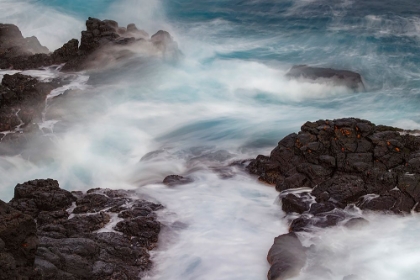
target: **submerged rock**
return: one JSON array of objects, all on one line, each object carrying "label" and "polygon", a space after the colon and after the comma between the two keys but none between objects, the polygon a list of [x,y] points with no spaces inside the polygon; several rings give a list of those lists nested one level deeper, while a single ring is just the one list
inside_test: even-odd
[{"label": "submerged rock", "polygon": [[[51,179],[30,181],[16,186],[14,197],[8,205],[0,201],[0,275],[0,279],[19,279],[16,277],[30,275],[32,279],[52,280],[57,279],[87,280],[118,279],[136,280],[140,278],[142,273],[150,269],[152,264],[150,258],[149,251],[156,246],[160,229],[160,224],[156,219],[155,211],[161,209],[162,205],[142,200],[133,200],[133,194],[128,191],[103,189],[91,189],[86,194],[78,192],[71,193],[59,188],[58,182]],[[15,207],[21,211],[15,210],[10,206]]]},{"label": "submerged rock", "polygon": [[280,280],[289,279],[294,277],[298,275],[300,271],[306,263],[306,256],[305,249],[302,245],[295,233],[287,233],[289,234],[280,235],[274,239],[274,243],[271,248],[268,254],[267,259],[271,266],[267,278],[269,280]]},{"label": "submerged rock", "polygon": [[301,78],[313,80],[324,79],[329,81],[336,85],[342,85],[356,91],[361,91],[366,90],[360,74],[358,73],[346,70],[340,70],[329,68],[312,67],[305,65],[294,65],[285,76],[292,78]]}]

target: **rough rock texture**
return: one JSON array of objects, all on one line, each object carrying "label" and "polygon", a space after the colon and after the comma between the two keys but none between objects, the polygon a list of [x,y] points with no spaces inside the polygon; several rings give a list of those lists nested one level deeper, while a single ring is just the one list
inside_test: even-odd
[{"label": "rough rock texture", "polygon": [[343,85],[353,90],[357,91],[361,91],[365,89],[364,83],[363,83],[361,75],[358,73],[346,70],[340,70],[328,68],[311,67],[306,65],[294,65],[286,75],[287,77],[294,78],[303,78],[312,80],[323,79],[327,79],[337,85]]},{"label": "rough rock texture", "polygon": [[304,123],[299,133],[292,133],[281,140],[269,156],[260,155],[248,165],[247,169],[252,173],[258,175],[260,180],[275,185],[279,192],[283,210],[287,213],[294,213],[290,226],[290,232],[313,231],[318,229],[342,224],[351,229],[360,228],[368,222],[343,209],[356,206],[363,210],[380,211],[401,214],[420,211],[420,207],[415,207],[420,201],[420,137],[409,134],[398,128],[372,124],[366,120],[347,118],[334,120],[322,120]]},{"label": "rough rock texture", "polygon": [[110,62],[132,55],[134,53],[123,47],[130,47],[134,48],[141,47],[145,49],[152,48],[156,52],[160,52],[166,58],[177,59],[180,54],[177,45],[173,40],[169,33],[165,31],[159,31],[150,38],[147,32],[138,29],[134,24],[130,24],[126,27],[119,27],[117,22],[110,20],[101,20],[89,17],[86,23],[86,30],[81,32],[81,38],[80,47],[78,40],[72,39],[65,44],[60,48],[51,53],[45,47],[41,46],[36,37],[24,38],[17,26],[10,24],[0,24],[0,69],[19,69],[21,70],[32,69],[53,65],[65,64],[62,71],[77,71],[94,68],[100,68]]},{"label": "rough rock texture", "polygon": [[12,24],[0,24],[0,61],[6,60],[9,58],[19,56],[37,54],[45,54],[49,52],[48,48],[42,46],[36,37],[32,37],[24,38],[22,34],[17,26]]},{"label": "rough rock texture", "polygon": [[0,279],[28,279],[33,275],[35,254],[37,248],[38,240],[36,234],[36,224],[32,217],[14,209],[4,202],[0,200]]},{"label": "rough rock texture", "polygon": [[[259,179],[268,183],[275,184],[278,191],[283,191],[295,188],[308,187],[313,189],[311,193],[319,204],[332,203],[337,207],[342,208],[353,202],[362,209],[388,211],[399,213],[409,213],[416,203],[420,202],[420,137],[404,133],[401,129],[383,126],[377,126],[365,120],[350,118],[331,121],[325,120],[305,123],[298,134],[293,133],[285,137],[271,153],[269,157],[259,155],[248,167],[249,172],[259,175]],[[283,200],[290,200],[290,196],[284,196]],[[296,212],[305,210],[307,206]]]},{"label": "rough rock texture", "polygon": [[0,131],[6,131],[13,130],[17,127],[23,127],[31,123],[32,120],[40,117],[45,105],[46,96],[57,86],[52,83],[43,83],[32,77],[20,74],[9,75],[5,74],[0,85]]},{"label": "rough rock texture", "polygon": [[[121,190],[95,189],[89,190],[86,194],[79,192],[71,193],[65,190],[60,189],[57,181],[51,179],[30,181],[16,186],[15,195],[8,206],[0,203],[0,221],[13,221],[5,226],[0,225],[0,263],[4,264],[0,268],[0,279],[19,279],[12,276],[33,273],[31,279],[43,280],[54,279],[74,280],[95,279],[125,279],[129,280],[140,279],[143,272],[151,268],[150,256],[148,252],[156,246],[160,229],[160,224],[156,219],[155,211],[161,209],[161,205],[146,201],[133,199],[133,193]],[[10,213],[4,214],[3,206],[9,209]],[[11,219],[12,215],[20,219]],[[36,230],[34,219],[37,221]],[[10,235],[14,239],[10,242]],[[11,206],[19,210],[13,210]],[[30,250],[30,254],[24,250]],[[36,240],[35,231],[38,237]]]}]

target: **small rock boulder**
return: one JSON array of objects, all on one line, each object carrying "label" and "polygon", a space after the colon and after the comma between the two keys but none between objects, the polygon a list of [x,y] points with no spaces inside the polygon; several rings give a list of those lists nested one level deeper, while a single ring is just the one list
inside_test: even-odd
[{"label": "small rock boulder", "polygon": [[332,82],[337,85],[342,85],[356,91],[366,90],[360,74],[358,73],[346,70],[340,70],[329,68],[312,67],[305,65],[294,65],[289,71],[286,76],[290,78],[301,78],[308,79],[312,80],[325,79]]}]

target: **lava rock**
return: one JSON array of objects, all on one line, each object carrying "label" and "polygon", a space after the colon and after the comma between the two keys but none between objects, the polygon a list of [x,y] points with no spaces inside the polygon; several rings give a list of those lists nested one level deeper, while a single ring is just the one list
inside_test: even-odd
[{"label": "lava rock", "polygon": [[51,83],[43,83],[32,77],[20,74],[9,75],[5,74],[0,85],[0,131],[8,131],[13,130],[18,127],[24,127],[29,125],[34,119],[42,117],[40,116],[45,107],[45,102],[46,96],[56,87]]},{"label": "lava rock", "polygon": [[[355,203],[365,209],[384,211],[391,211],[397,213],[409,213],[416,202],[420,202],[420,174],[416,173],[417,167],[417,159],[420,153],[420,137],[405,133],[402,129],[386,126],[376,125],[368,121],[354,118],[346,118],[334,120],[321,120],[314,122],[306,122],[298,134],[292,133],[281,140],[269,156],[260,155],[247,166],[249,172],[258,175],[260,180],[270,184],[275,184],[278,191],[296,188],[307,187],[314,189],[311,194],[316,197],[318,203],[330,202],[339,207],[343,208],[350,203]],[[380,196],[368,202],[361,198],[368,194],[374,194]]]},{"label": "lava rock", "polygon": [[11,206],[25,213],[32,215],[33,217],[37,217],[40,211],[50,211],[63,210],[71,206],[76,199],[71,193],[60,188],[58,182],[52,179],[47,179],[45,180],[33,180],[22,184],[18,184],[15,188],[14,198],[9,203]]},{"label": "lava rock", "polygon": [[[16,186],[15,195],[9,204],[18,207],[22,212],[13,209],[4,203],[0,205],[0,279],[14,279],[18,276],[30,275],[33,279],[52,280],[56,279],[75,280],[108,280],[119,279],[138,280],[140,274],[151,268],[152,264],[149,251],[155,247],[157,243],[161,226],[154,211],[163,207],[159,204],[143,200],[134,200],[132,192],[123,190],[91,189],[87,193],[77,192],[73,194],[59,188],[58,182],[51,179],[30,181]],[[115,227],[120,233],[113,232],[111,220],[117,222]],[[77,207],[71,207],[76,200],[77,195]],[[36,225],[34,219],[38,219]]]},{"label": "lava rock", "polygon": [[36,225],[34,219],[29,215],[27,215],[11,207],[4,202],[0,200],[0,279],[29,279],[33,274],[33,267],[38,243],[38,239],[36,233]]},{"label": "lava rock", "polygon": [[119,27],[117,22],[112,20],[101,20],[89,17],[86,23],[86,30],[82,31],[80,45],[78,39],[72,39],[65,44],[60,48],[51,53],[44,47],[40,44],[36,37],[24,38],[17,26],[9,24],[0,24],[0,69],[18,69],[22,70],[33,69],[66,63],[61,69],[63,71],[78,71],[96,68],[101,68],[113,61],[132,56],[134,53],[129,49],[124,47],[134,45],[149,50],[152,48],[157,52],[150,52],[151,55],[160,54],[166,59],[177,60],[181,55],[176,43],[168,32],[160,30],[150,38],[146,31],[140,30],[133,24],[129,24],[127,28],[123,27]]},{"label": "lava rock", "polygon": [[295,233],[287,233],[289,234],[280,235],[274,239],[274,243],[270,249],[268,254],[267,259],[271,266],[267,276],[268,280],[278,280],[289,279],[294,277],[298,275],[300,271],[306,263],[306,256],[305,249],[302,245]]},{"label": "lava rock", "polygon": [[285,76],[292,78],[303,78],[313,80],[323,79],[327,79],[335,84],[345,86],[353,90],[357,91],[361,91],[365,89],[364,83],[363,83],[361,75],[358,73],[346,70],[340,70],[329,68],[312,67],[305,65],[294,65]]},{"label": "lava rock", "polygon": [[287,194],[286,196],[282,197],[282,210],[287,213],[295,212],[301,214],[306,211],[310,209],[310,205],[309,201],[303,199],[293,194]]},{"label": "lava rock", "polygon": [[[282,209],[293,218],[289,227],[289,232],[309,232],[341,224],[348,220],[345,227],[356,228],[366,224],[366,220],[343,210],[347,207],[358,207],[363,210],[378,211],[389,213],[409,213],[413,210],[420,213],[420,163],[420,137],[408,133],[398,128],[374,124],[368,121],[354,118],[344,118],[335,120],[320,120],[303,124],[299,133],[293,133],[283,138],[268,156],[259,155],[246,166],[250,173],[258,175],[259,180],[274,185],[280,193],[279,197],[282,201]],[[362,83],[360,75],[328,69],[321,69],[303,66],[293,68],[290,75],[301,76],[308,78],[328,78],[342,75],[343,82],[353,89]],[[269,279],[287,279],[290,265],[286,262],[271,266]],[[311,192],[304,195],[290,193],[290,189],[311,188]],[[298,272],[294,269],[292,275]],[[296,213],[300,214],[296,219]]]}]

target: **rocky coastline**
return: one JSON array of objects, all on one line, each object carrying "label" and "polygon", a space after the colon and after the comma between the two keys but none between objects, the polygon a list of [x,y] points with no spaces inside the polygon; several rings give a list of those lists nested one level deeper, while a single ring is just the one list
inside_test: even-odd
[{"label": "rocky coastline", "polygon": [[[41,81],[31,76],[19,73],[11,74],[5,74],[1,80],[0,87],[0,138],[3,143],[7,142],[12,146],[16,146],[17,151],[27,140],[21,134],[29,132],[35,133],[38,129],[36,123],[39,123],[45,109],[46,99],[52,90],[64,86],[70,82],[66,74],[82,71],[93,71],[110,67],[116,63],[123,62],[137,55],[149,57],[157,57],[164,60],[175,61],[182,55],[176,43],[168,32],[160,30],[151,36],[146,32],[137,28],[135,24],[131,23],[126,27],[120,27],[116,21],[110,20],[101,20],[89,17],[86,23],[86,30],[81,32],[80,45],[78,39],[71,39],[59,49],[51,52],[39,42],[36,37],[24,38],[18,27],[12,24],[0,24],[0,69],[14,71],[32,70],[37,69],[41,71],[48,67],[54,67],[64,75],[48,81]],[[0,154],[14,153],[7,147],[0,147]]]},{"label": "rocky coastline", "polygon": [[[305,123],[297,134],[293,133],[281,140],[269,156],[260,155],[246,167],[249,172],[258,176],[260,181],[276,186],[283,209],[290,221],[290,232],[277,237],[266,258],[271,266],[268,276],[269,280],[289,279],[297,275],[305,265],[307,248],[299,241],[299,232],[313,232],[331,226],[360,227],[369,222],[361,215],[350,214],[347,209],[356,207],[364,211],[378,211],[391,214],[404,215],[420,211],[420,137],[398,128],[374,124],[366,120],[347,118]],[[62,279],[66,280],[91,279],[140,279],[152,266],[149,252],[157,245],[161,226],[156,213],[164,207],[160,204],[136,198],[135,193],[123,190],[93,189],[86,192],[70,192],[60,188],[58,182],[52,179],[41,179],[19,184],[15,187],[14,199],[7,203],[0,200],[0,279]],[[151,36],[133,24],[121,28],[116,21],[89,18],[80,40],[72,39],[52,53],[34,37],[24,38],[16,25],[0,24],[0,69],[23,70],[54,66],[63,72],[88,71],[104,67],[147,51],[148,55],[175,61],[181,56],[176,43],[168,32],[162,30]],[[33,77],[18,73],[4,76],[0,85],[0,137],[2,141],[18,142],[20,135],[35,130],[45,108],[46,99],[52,90],[66,83],[63,79],[42,82]],[[302,66],[293,67],[289,77],[315,79],[332,77],[353,90],[365,89],[361,76],[355,72]],[[170,187],[191,183],[192,178],[173,175],[164,178],[163,183]]]},{"label": "rocky coastline", "polygon": [[[161,225],[157,220],[156,211],[163,209],[162,205],[139,199],[135,192],[105,189],[92,189],[85,192],[70,192],[60,188],[58,182],[52,179],[41,179],[19,184],[15,187],[14,198],[8,203],[0,201],[0,279],[61,279],[65,280],[100,279],[140,279],[143,273],[152,268],[149,251],[157,245]],[[126,59],[140,52],[166,59],[176,59],[180,54],[176,44],[168,32],[160,30],[151,37],[144,31],[131,24],[126,27],[119,27],[116,21],[90,18],[86,21],[86,31],[82,32],[80,47],[78,39],[72,39],[62,47],[52,52],[40,44],[36,37],[24,38],[18,27],[11,24],[0,24],[0,69],[11,70],[31,70],[54,66],[61,72],[82,71],[105,67],[113,62]],[[16,73],[3,75],[0,86],[0,134],[1,144],[0,153],[6,155],[10,151],[3,147],[6,143],[19,146],[26,134],[38,131],[37,123],[41,120],[47,97],[51,91],[68,83],[65,77],[46,81],[41,81],[31,76]]]},{"label": "rocky coastline", "polygon": [[14,197],[8,204],[0,200],[0,279],[133,279],[140,279],[142,274],[152,267],[149,252],[157,245],[161,224],[156,220],[158,211],[162,205],[135,198],[135,193],[123,190],[92,189],[85,192],[69,192],[60,188],[56,180],[47,179],[30,181],[16,186]]},{"label": "rocky coastline", "polygon": [[[335,226],[345,226],[351,228],[358,228],[369,222],[364,217],[346,210],[356,207],[364,212],[371,211],[401,215],[408,215],[413,212],[420,212],[420,137],[398,128],[374,124],[368,121],[354,118],[332,120],[322,120],[304,123],[299,132],[290,134],[281,140],[269,156],[260,155],[247,166],[250,173],[257,175],[260,181],[274,185],[279,193],[282,209],[290,220],[290,233],[277,237],[268,255],[268,262],[272,265],[267,278],[271,280],[288,279],[298,274],[305,264],[305,252],[310,248],[304,248],[296,235],[300,232],[316,232],[323,228]],[[358,279],[355,275],[352,279]]]}]

